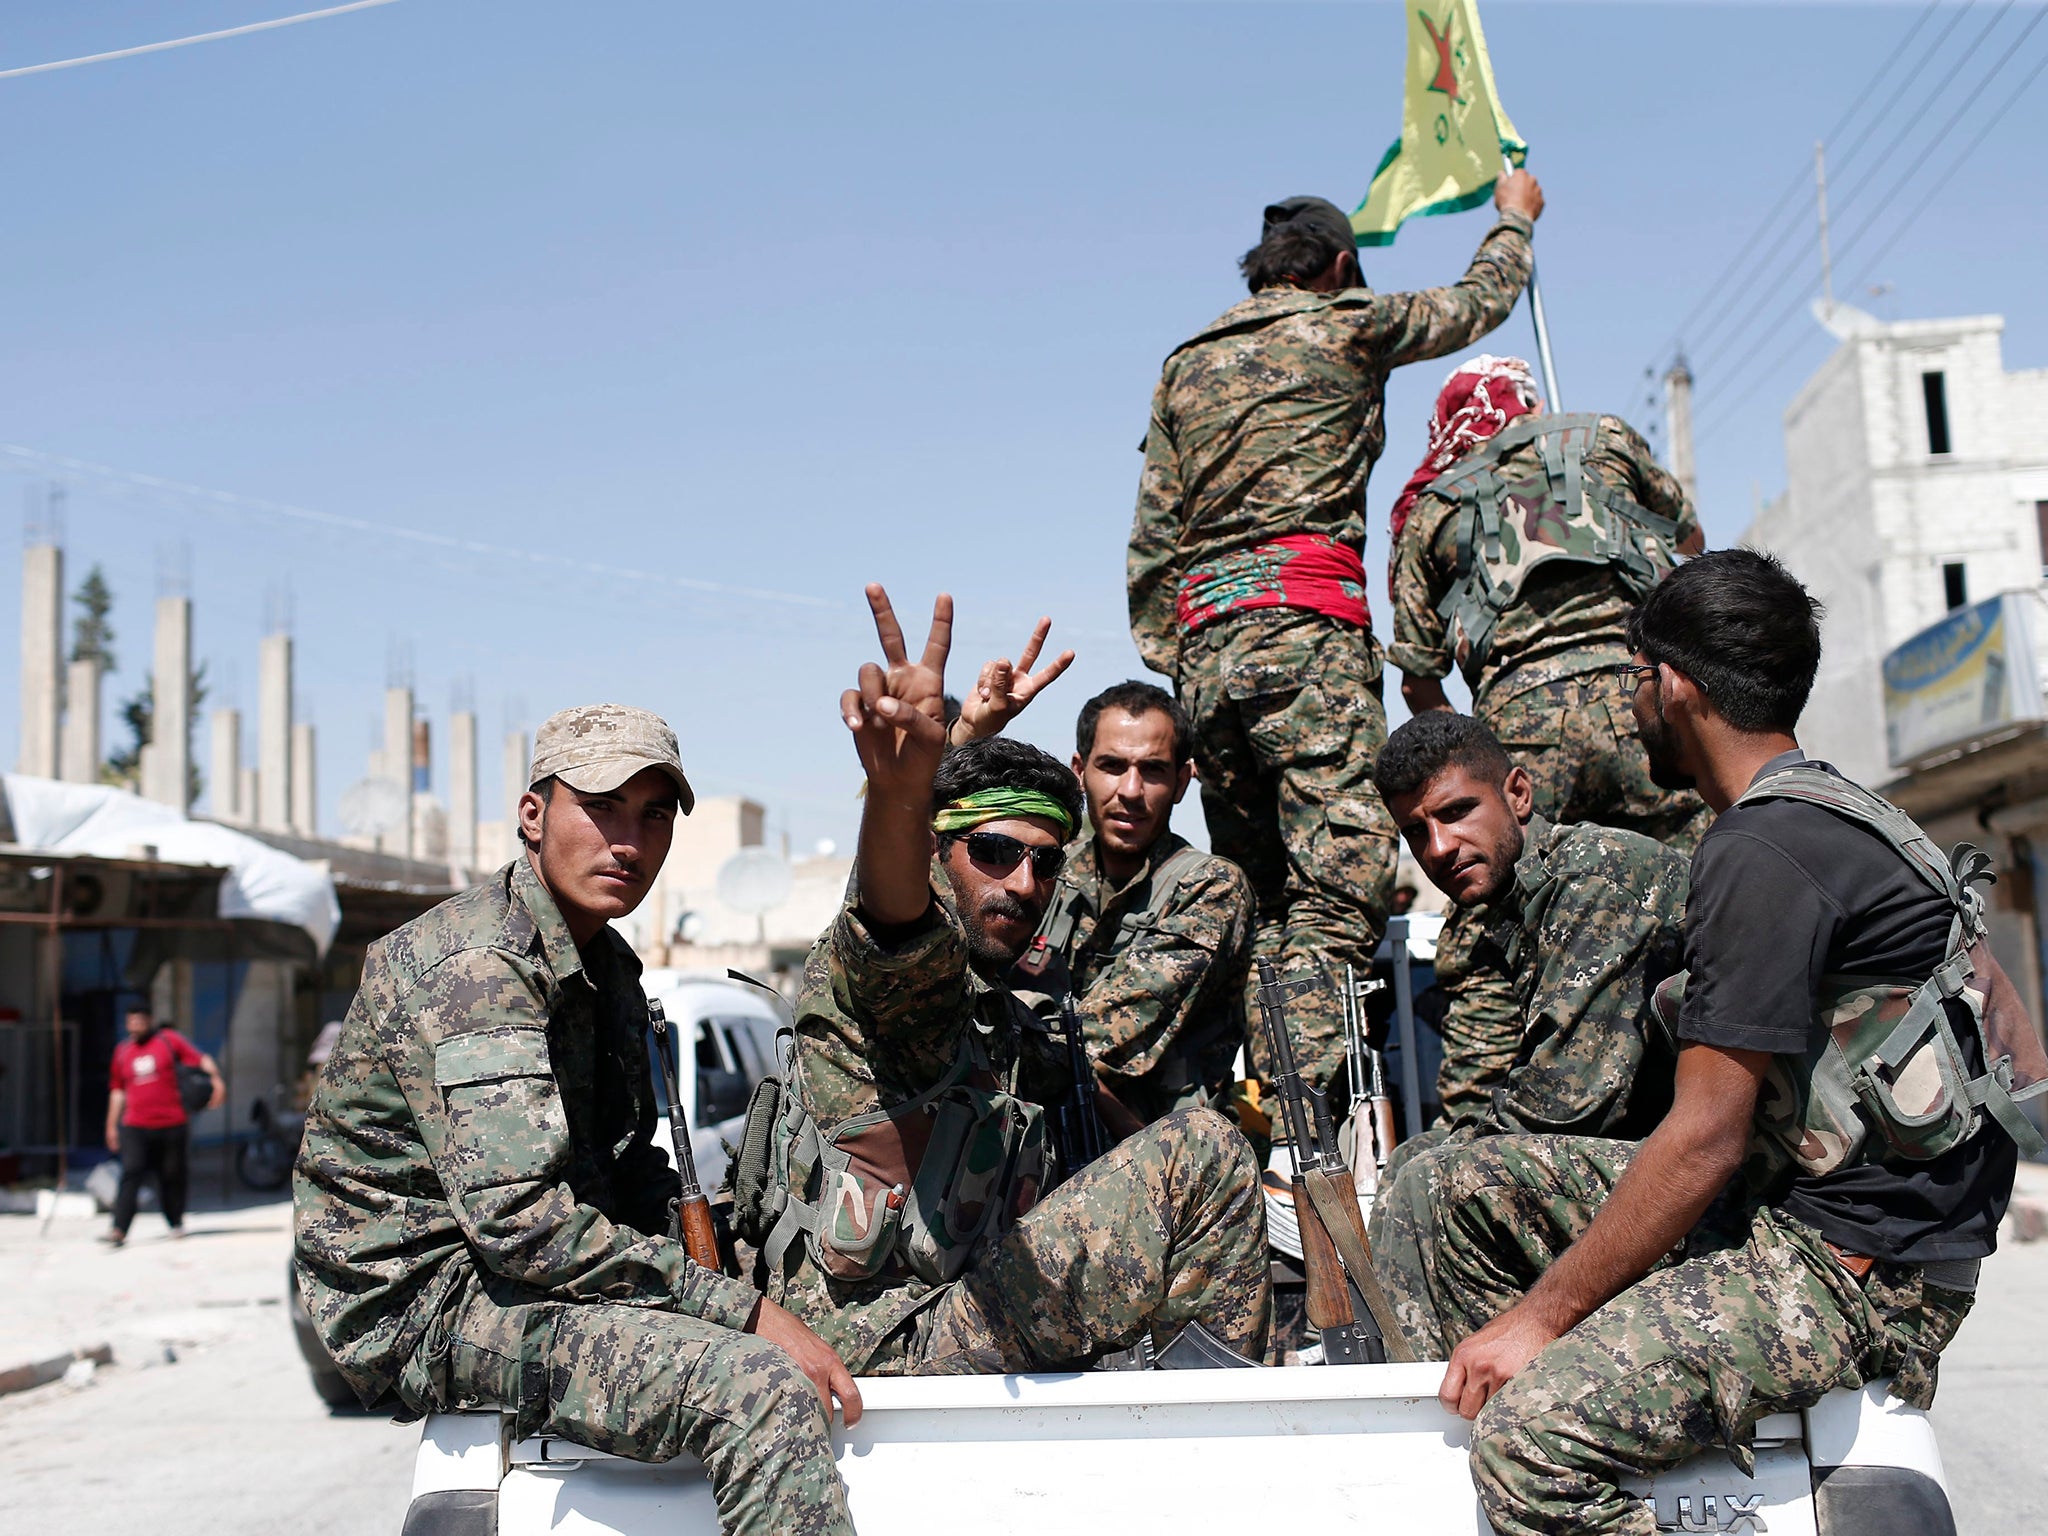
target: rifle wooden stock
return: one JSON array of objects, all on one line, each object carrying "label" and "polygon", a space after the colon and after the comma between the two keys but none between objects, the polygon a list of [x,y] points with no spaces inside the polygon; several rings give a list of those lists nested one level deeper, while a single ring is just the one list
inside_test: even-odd
[{"label": "rifle wooden stock", "polygon": [[1355,1320],[1353,1304],[1346,1285],[1346,1275],[1334,1242],[1312,1200],[1303,1177],[1298,1174],[1291,1181],[1306,1278],[1305,1307],[1309,1325],[1319,1331],[1354,1325]]},{"label": "rifle wooden stock", "polygon": [[709,1202],[700,1189],[695,1195],[679,1198],[676,1207],[681,1240],[691,1260],[702,1267],[716,1271],[723,1267]]},{"label": "rifle wooden stock", "polygon": [[1397,1136],[1394,1105],[1390,1096],[1382,1094],[1374,1097],[1370,1102],[1371,1120],[1374,1145],[1372,1150],[1382,1164],[1397,1142]]}]

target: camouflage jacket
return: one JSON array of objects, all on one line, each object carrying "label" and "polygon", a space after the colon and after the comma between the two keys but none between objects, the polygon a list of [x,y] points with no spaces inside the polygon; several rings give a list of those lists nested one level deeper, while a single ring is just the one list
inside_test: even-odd
[{"label": "camouflage jacket", "polygon": [[1244,1036],[1244,996],[1255,902],[1248,879],[1234,863],[1192,848],[1186,840],[1168,831],[1148,850],[1142,868],[1119,887],[1111,887],[1101,872],[1092,833],[1071,843],[1060,883],[1039,931],[1046,944],[1045,965],[1033,976],[1033,954],[1020,964],[1017,985],[1057,994],[1071,990],[1085,1026],[1091,1056],[1112,1092],[1146,1122],[1194,1100],[1188,1094],[1225,1077]]},{"label": "camouflage jacket", "polygon": [[[1532,588],[1498,616],[1491,655],[1467,684],[1498,698],[1627,657],[1624,634],[1634,600],[1616,573],[1582,566],[1566,566],[1532,580]],[[1394,638],[1387,659],[1411,677],[1447,676],[1455,661],[1440,607],[1457,582],[1457,503],[1426,490],[1413,505],[1395,548],[1390,578]],[[1582,469],[1588,481],[1618,486],[1644,509],[1677,522],[1680,540],[1697,528],[1696,518],[1677,481],[1656,463],[1646,441],[1620,418],[1604,415]],[[1511,451],[1502,462],[1540,461],[1541,447],[1533,441]]]},{"label": "camouflage jacket", "polygon": [[564,1302],[608,1302],[684,1313],[742,1329],[758,1300],[750,1286],[696,1266],[663,1232],[677,1177],[653,1142],[656,1118],[637,958],[610,929],[580,954],[554,902],[522,856],[481,886],[443,903],[371,947],[359,989],[310,1106],[294,1178],[295,1248],[300,1289],[317,1330],[345,1376],[366,1403],[393,1387],[449,1291],[472,1265]]},{"label": "camouflage jacket", "polygon": [[1645,1135],[1669,1103],[1671,1063],[1667,1052],[1646,1068],[1646,1031],[1655,987],[1681,968],[1688,871],[1684,857],[1641,834],[1589,824],[1560,827],[1537,817],[1528,822],[1514,885],[1489,905],[1486,937],[1476,946],[1473,965],[1507,981],[1521,1002],[1521,1040],[1514,1065],[1472,1127],[1481,1134],[1526,1132],[1600,1136]]},{"label": "camouflage jacket", "polygon": [[1265,289],[1238,304],[1168,357],[1154,396],[1127,567],[1130,621],[1136,645],[1149,668],[1172,676],[1179,639],[1174,607],[1180,580],[1189,568],[1291,534],[1324,534],[1361,552],[1365,544],[1364,497],[1368,476],[1384,445],[1384,389],[1394,367],[1456,352],[1497,327],[1510,312],[1531,271],[1530,223],[1517,213],[1496,222],[1458,284],[1414,293],[1379,295],[1361,287],[1326,295],[1286,286]]},{"label": "camouflage jacket", "polygon": [[[897,1106],[922,1095],[952,1070],[966,1030],[976,1030],[994,1076],[1016,1096],[1040,1104],[1056,1103],[1073,1080],[1045,1027],[1008,989],[986,983],[971,967],[964,931],[948,897],[936,884],[927,916],[907,932],[879,937],[859,908],[857,889],[851,889],[837,919],[810,951],[796,1010],[791,1086],[824,1131],[853,1116]],[[844,1282],[822,1271],[799,1243],[791,1246],[783,1272],[767,1276],[767,1291],[835,1348],[852,1371],[884,1374],[898,1366],[908,1343],[900,1326],[946,1291],[893,1268],[867,1281]]]}]

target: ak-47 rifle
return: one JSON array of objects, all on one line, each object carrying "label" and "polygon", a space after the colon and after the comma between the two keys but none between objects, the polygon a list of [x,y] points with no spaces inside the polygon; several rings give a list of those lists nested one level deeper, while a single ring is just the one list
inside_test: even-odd
[{"label": "ak-47 rifle", "polygon": [[1313,977],[1282,983],[1269,960],[1257,960],[1259,1009],[1273,1050],[1275,1095],[1281,1102],[1293,1162],[1292,1191],[1302,1244],[1308,1321],[1321,1335],[1325,1364],[1408,1362],[1415,1358],[1395,1324],[1391,1309],[1373,1271],[1369,1245],[1356,1196],[1330,1168],[1342,1169],[1326,1093],[1310,1088],[1301,1078],[1285,1017],[1285,1001],[1323,985]]},{"label": "ak-47 rifle", "polygon": [[670,1132],[681,1186],[678,1197],[670,1203],[670,1237],[682,1242],[692,1262],[716,1272],[722,1268],[719,1244],[708,1199],[702,1190],[690,1139],[690,1134],[679,1089],[676,1065],[671,1053],[668,1025],[663,1004],[657,999],[648,1000],[648,1014],[668,1103]]},{"label": "ak-47 rifle", "polygon": [[1371,1046],[1363,1006],[1364,997],[1385,984],[1371,979],[1360,986],[1351,967],[1346,965],[1346,989],[1341,1010],[1344,1025],[1351,1104],[1353,1186],[1363,1207],[1374,1198],[1396,1138],[1393,1102],[1387,1088],[1383,1053]]},{"label": "ak-47 rifle", "polygon": [[1097,1078],[1086,1049],[1085,1036],[1070,992],[1061,996],[1059,1007],[1062,1030],[1072,1082],[1069,1093],[1057,1109],[1055,1119],[1062,1178],[1069,1178],[1107,1151],[1110,1143],[1096,1100]]}]

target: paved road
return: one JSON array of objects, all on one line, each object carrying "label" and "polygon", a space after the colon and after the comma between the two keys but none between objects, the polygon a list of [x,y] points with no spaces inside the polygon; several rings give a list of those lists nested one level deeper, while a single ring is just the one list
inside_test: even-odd
[{"label": "paved road", "polygon": [[397,1536],[407,1503],[416,1429],[359,1414],[332,1415],[309,1387],[282,1302],[288,1225],[282,1205],[190,1216],[191,1236],[174,1244],[153,1216],[139,1217],[129,1248],[110,1254],[91,1242],[100,1222],[54,1222],[46,1238],[32,1217],[0,1217],[0,1352],[18,1358],[46,1340],[66,1345],[111,1341],[116,1363],[81,1388],[54,1385],[0,1399],[7,1531],[25,1536],[99,1536],[115,1530],[166,1536]]},{"label": "paved road", "polygon": [[[0,1400],[0,1467],[5,1467],[6,1530],[36,1536],[100,1536],[110,1530],[153,1536],[397,1536],[405,1509],[416,1430],[364,1415],[330,1415],[307,1383],[281,1302],[288,1225],[282,1205],[191,1217],[194,1236],[173,1244],[151,1216],[140,1219],[128,1250],[107,1254],[90,1241],[99,1223],[58,1221],[45,1236],[30,1217],[0,1218],[0,1365],[22,1356],[33,1338],[113,1343],[117,1363],[81,1388],[53,1385]],[[1979,1304],[1946,1357],[1935,1415],[1963,1536],[2030,1529],[2048,1503],[2048,1461],[2038,1444],[2048,1412],[2048,1241],[2009,1247],[1988,1264]],[[167,1341],[177,1361],[161,1363]]]}]

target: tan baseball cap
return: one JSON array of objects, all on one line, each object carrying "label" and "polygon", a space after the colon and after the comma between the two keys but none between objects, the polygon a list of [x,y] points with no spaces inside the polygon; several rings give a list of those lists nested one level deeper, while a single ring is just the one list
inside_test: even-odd
[{"label": "tan baseball cap", "polygon": [[547,719],[536,733],[528,785],[553,776],[586,793],[606,793],[619,787],[645,768],[659,768],[675,782],[683,814],[693,811],[695,796],[681,766],[676,735],[663,719],[648,711],[616,704],[599,704],[562,710]]}]

